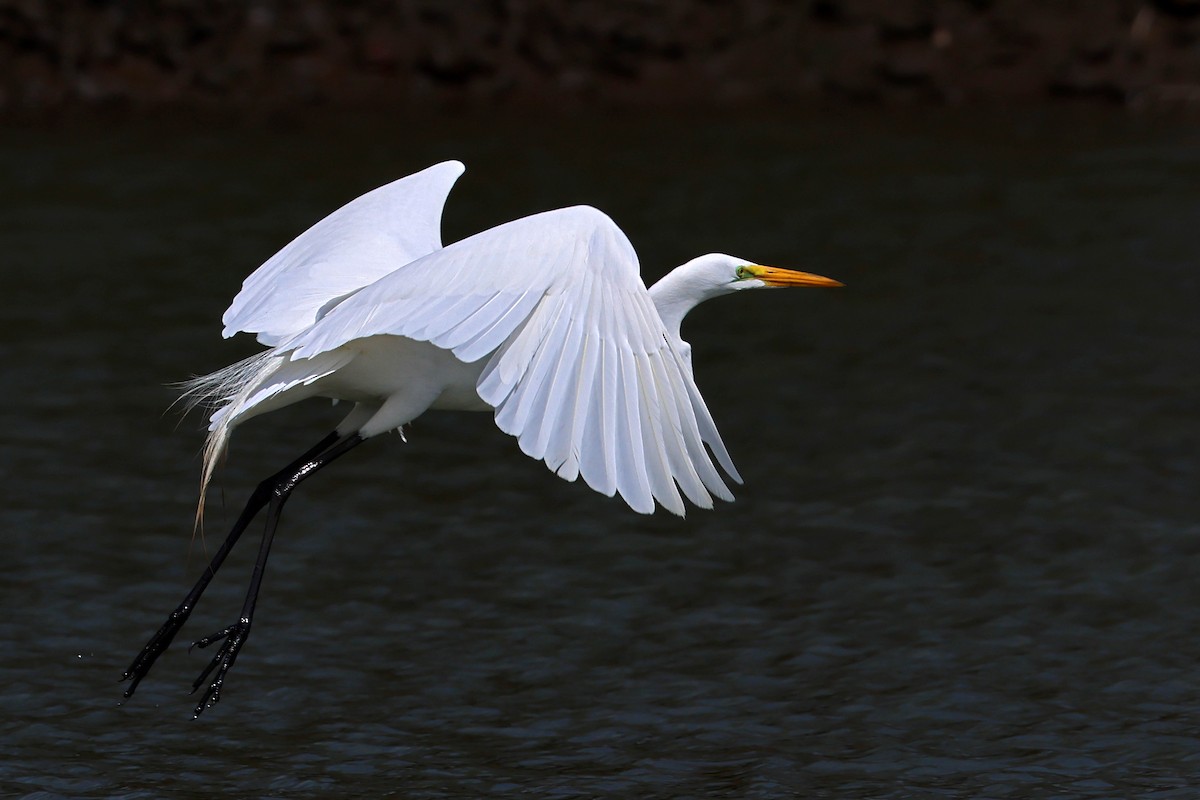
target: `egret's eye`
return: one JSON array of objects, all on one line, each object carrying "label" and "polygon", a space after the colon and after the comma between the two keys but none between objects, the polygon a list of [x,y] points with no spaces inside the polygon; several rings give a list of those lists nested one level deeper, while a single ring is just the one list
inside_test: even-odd
[{"label": "egret's eye", "polygon": [[738,280],[744,280],[754,277],[753,273],[745,266],[739,266],[735,273]]}]

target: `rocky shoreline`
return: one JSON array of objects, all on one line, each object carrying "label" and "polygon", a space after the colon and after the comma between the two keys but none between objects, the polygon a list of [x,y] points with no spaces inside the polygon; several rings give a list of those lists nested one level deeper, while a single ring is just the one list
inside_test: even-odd
[{"label": "rocky shoreline", "polygon": [[676,106],[833,102],[962,104],[1077,99],[1138,109],[1200,109],[1200,0],[873,0],[587,1],[509,0],[358,2],[177,0],[158,3],[0,0],[0,113],[92,107],[210,106],[281,109],[312,104],[342,105],[526,103],[547,105]]}]

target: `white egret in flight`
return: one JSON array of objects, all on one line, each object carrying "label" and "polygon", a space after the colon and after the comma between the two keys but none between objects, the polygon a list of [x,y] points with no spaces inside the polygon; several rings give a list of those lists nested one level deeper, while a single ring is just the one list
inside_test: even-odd
[{"label": "white egret in flight", "polygon": [[636,512],[651,513],[657,505],[682,516],[687,501],[710,509],[714,498],[733,500],[712,458],[736,481],[741,481],[693,379],[689,347],[680,337],[680,324],[687,312],[704,300],[749,288],[842,285],[832,279],[719,254],[702,255],[677,268],[646,290],[633,246],[609,216],[587,205],[554,210],[511,221],[443,248],[439,222],[447,194],[465,167],[450,160],[371,191],[329,215],[292,241],[250,275],[224,315],[224,336],[252,332],[268,350],[189,383],[188,400],[215,406],[205,450],[200,501],[233,429],[250,418],[316,396],[348,401],[353,408],[331,434],[258,486],[200,579],[124,673],[128,698],[186,621],[202,593],[253,517],[266,507],[265,529],[242,612],[235,623],[194,643],[200,647],[222,643],[192,688],[204,687],[195,714],[218,701],[228,671],[247,639],[267,557],[283,506],[298,483],[369,438],[401,428],[429,409],[492,411],[498,428],[516,438],[522,451],[568,481],[579,478],[604,495],[618,494]]}]

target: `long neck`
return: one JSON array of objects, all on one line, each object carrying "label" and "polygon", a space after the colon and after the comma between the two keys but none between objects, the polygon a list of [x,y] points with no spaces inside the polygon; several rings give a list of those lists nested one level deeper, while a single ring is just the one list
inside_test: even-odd
[{"label": "long neck", "polygon": [[703,301],[722,294],[719,288],[710,284],[702,284],[694,273],[684,265],[673,270],[649,288],[649,293],[667,330],[676,340],[680,339],[680,326],[685,315]]}]

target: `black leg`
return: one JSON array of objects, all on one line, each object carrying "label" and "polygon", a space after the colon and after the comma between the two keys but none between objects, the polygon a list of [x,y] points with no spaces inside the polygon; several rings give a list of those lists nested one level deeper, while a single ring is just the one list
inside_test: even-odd
[{"label": "black leg", "polygon": [[258,485],[226,538],[195,585],[176,609],[172,611],[162,626],[151,638],[122,676],[122,680],[132,680],[123,694],[126,699],[133,695],[138,685],[187,620],[199,599],[221,565],[248,525],[261,509],[269,503],[277,486],[290,480],[294,480],[294,475],[317,456],[332,447],[338,440],[337,433],[331,433],[284,468]]},{"label": "black leg", "polygon": [[206,709],[217,702],[227,674],[234,663],[249,634],[253,615],[272,542],[284,504],[298,484],[363,441],[362,436],[351,434],[320,454],[295,468],[290,475],[278,474],[279,479],[271,488],[264,533],[241,614],[237,622],[215,633],[197,640],[192,646],[204,648],[218,641],[223,642],[217,652],[193,684],[193,692],[208,682],[193,713],[198,717]]}]

